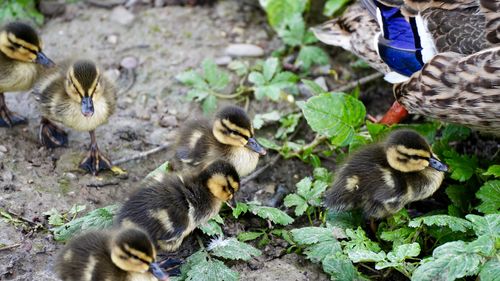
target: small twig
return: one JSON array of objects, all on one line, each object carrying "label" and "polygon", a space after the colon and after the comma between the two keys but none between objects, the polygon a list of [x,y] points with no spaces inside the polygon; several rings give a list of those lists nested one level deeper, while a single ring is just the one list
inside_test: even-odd
[{"label": "small twig", "polygon": [[96,182],[87,184],[87,187],[93,187],[97,188],[109,186],[117,185],[121,184],[118,182],[114,182],[114,181],[112,182],[101,182],[103,183]]},{"label": "small twig", "polygon": [[378,72],[367,76],[355,81],[353,81],[347,84],[336,89],[332,90],[332,92],[344,92],[349,91],[353,89],[359,85],[363,85],[379,78],[383,77],[383,74]]},{"label": "small twig", "polygon": [[269,167],[275,164],[280,157],[281,156],[279,153],[273,157],[267,164],[256,170],[252,173],[246,177],[241,180],[241,185],[243,185],[254,179],[260,175],[262,173]]},{"label": "small twig", "polygon": [[114,165],[118,165],[135,160],[145,158],[149,156],[150,155],[157,153],[166,149],[170,146],[170,143],[165,143],[163,144],[150,150],[141,152],[137,154],[119,159],[112,162]]},{"label": "small twig", "polygon": [[22,244],[18,243],[16,244],[15,244],[7,246],[1,247],[0,250],[1,251],[9,250],[20,246]]},{"label": "small twig", "polygon": [[18,214],[11,211],[6,210],[5,212],[12,216],[13,216],[29,224],[35,226],[40,224],[33,221]]}]

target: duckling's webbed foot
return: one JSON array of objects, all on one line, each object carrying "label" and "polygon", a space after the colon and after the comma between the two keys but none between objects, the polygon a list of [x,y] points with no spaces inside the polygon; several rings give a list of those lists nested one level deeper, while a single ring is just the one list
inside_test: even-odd
[{"label": "duckling's webbed foot", "polygon": [[64,146],[66,146],[68,142],[68,137],[66,132],[50,121],[48,119],[42,118],[39,133],[39,137],[41,144],[49,148],[54,148]]},{"label": "duckling's webbed foot", "polygon": [[172,258],[167,258],[159,262],[159,264],[160,268],[164,270],[169,276],[179,276],[181,273],[180,268],[184,261],[180,259]]},{"label": "duckling's webbed foot", "polygon": [[97,175],[99,171],[112,169],[112,164],[110,160],[104,155],[100,151],[96,143],[94,131],[90,131],[91,139],[91,145],[90,150],[86,158],[83,159],[79,166],[80,168],[85,170],[93,174],[93,175]]},{"label": "duckling's webbed foot", "polygon": [[7,107],[5,102],[4,95],[3,93],[0,93],[0,127],[12,127],[21,124],[23,124],[27,123],[27,119],[17,114],[10,111]]}]

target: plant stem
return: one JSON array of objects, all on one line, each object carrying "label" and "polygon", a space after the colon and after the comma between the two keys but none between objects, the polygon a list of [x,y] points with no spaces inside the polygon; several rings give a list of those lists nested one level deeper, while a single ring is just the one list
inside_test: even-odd
[{"label": "plant stem", "polygon": [[305,152],[305,151],[314,149],[316,147],[321,144],[326,140],[329,139],[325,136],[323,136],[318,134],[312,142],[304,146],[300,149],[296,151],[293,153],[289,154],[290,157],[295,157],[293,156],[299,157],[301,153]]},{"label": "plant stem", "polygon": [[207,255],[210,261],[212,261],[211,257],[209,253],[203,243],[203,242],[199,236],[197,235],[196,237],[202,251],[204,251]]},{"label": "plant stem", "polygon": [[251,92],[254,90],[251,88],[245,87],[233,94],[228,95],[224,94],[221,94],[211,90],[209,90],[209,94],[221,99],[233,99],[242,95],[245,93]]}]

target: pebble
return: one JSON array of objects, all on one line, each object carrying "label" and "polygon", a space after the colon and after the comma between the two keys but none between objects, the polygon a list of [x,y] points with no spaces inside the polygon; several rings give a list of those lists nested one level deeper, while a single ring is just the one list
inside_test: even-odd
[{"label": "pebble", "polygon": [[5,146],[1,145],[0,146],[0,152],[5,153],[9,152],[8,151],[8,150]]},{"label": "pebble", "polygon": [[40,1],[39,5],[39,9],[41,13],[45,16],[50,17],[55,17],[64,14],[66,6],[64,2],[63,1],[59,1],[55,0],[57,1]]},{"label": "pebble", "polygon": [[68,173],[64,173],[63,175],[66,179],[71,180],[73,180],[77,179],[77,176],[74,174],[70,172],[66,172]]},{"label": "pebble", "polygon": [[105,72],[105,76],[112,80],[113,81],[117,81],[120,75],[120,71],[117,69],[113,68],[111,69],[107,69]]},{"label": "pebble", "polygon": [[261,47],[251,44],[230,44],[225,50],[225,54],[230,56],[237,57],[258,57],[264,55],[264,51]]},{"label": "pebble", "polygon": [[10,171],[6,170],[8,171],[5,171],[2,178],[3,178],[3,181],[7,181],[7,182],[15,180],[14,179],[14,174]]},{"label": "pebble", "polygon": [[112,34],[108,36],[107,37],[106,39],[109,44],[116,45],[118,42],[118,36],[116,34]]},{"label": "pebble", "polygon": [[120,63],[121,66],[126,69],[133,69],[137,67],[138,65],[138,60],[137,58],[132,56],[128,56],[128,57],[123,58],[121,62]]},{"label": "pebble", "polygon": [[314,81],[314,82],[320,86],[324,91],[328,91],[328,89],[325,78],[322,76],[315,78]]},{"label": "pebble", "polygon": [[122,6],[118,6],[114,8],[113,9],[110,16],[111,20],[118,23],[122,25],[129,25],[134,21],[135,17],[135,15]]},{"label": "pebble", "polygon": [[229,56],[223,56],[221,57],[215,58],[214,60],[217,65],[221,66],[225,66],[232,62],[232,58]]},{"label": "pebble", "polygon": [[167,116],[162,116],[159,122],[159,125],[162,127],[177,127],[178,123],[177,119],[175,116],[169,115]]}]

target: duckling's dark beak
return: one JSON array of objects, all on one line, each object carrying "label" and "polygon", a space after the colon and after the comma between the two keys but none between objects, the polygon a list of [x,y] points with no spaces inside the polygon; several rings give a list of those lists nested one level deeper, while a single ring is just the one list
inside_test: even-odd
[{"label": "duckling's dark beak", "polygon": [[38,64],[42,65],[46,67],[51,67],[55,65],[53,61],[46,56],[43,52],[39,52],[38,51],[37,56],[34,62]]},{"label": "duckling's dark beak", "polygon": [[169,279],[169,275],[164,272],[163,271],[157,263],[151,263],[150,266],[149,270],[155,278],[156,278],[161,281],[168,281]]},{"label": "duckling's dark beak", "polygon": [[266,155],[267,152],[266,151],[254,138],[249,138],[247,143],[245,146],[250,149],[260,154],[261,155]]},{"label": "duckling's dark beak", "polygon": [[92,98],[89,96],[84,96],[81,101],[81,110],[82,114],[86,117],[91,117],[94,113],[94,108]]},{"label": "duckling's dark beak", "polygon": [[429,160],[429,166],[439,171],[446,172],[448,171],[448,166],[442,162],[437,159],[433,157],[432,156]]}]

